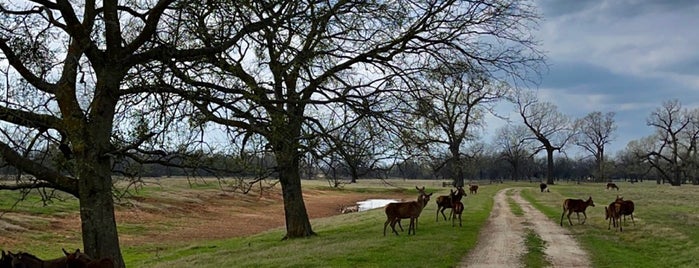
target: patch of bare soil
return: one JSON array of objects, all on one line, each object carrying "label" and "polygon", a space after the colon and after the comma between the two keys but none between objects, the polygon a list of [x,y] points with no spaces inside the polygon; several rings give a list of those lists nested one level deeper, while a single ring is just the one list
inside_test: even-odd
[{"label": "patch of bare soil", "polygon": [[[120,244],[125,245],[137,245],[154,243],[182,242],[247,236],[276,228],[285,228],[285,219],[281,191],[278,187],[266,190],[262,195],[258,192],[246,194],[226,192],[218,190],[200,190],[194,189],[160,194],[154,197],[131,197],[121,200],[116,209],[117,222],[121,228],[133,229],[120,232]],[[18,242],[29,238],[32,233],[46,232],[46,225],[35,222],[48,222],[51,232],[55,235],[69,239],[80,239],[80,218],[77,212],[63,215],[39,216],[24,215],[20,213],[9,212],[0,217],[0,245],[4,248],[14,248]],[[398,193],[362,193],[339,191],[305,189],[303,193],[307,211],[311,219],[340,215],[341,207],[353,205],[357,202],[373,198],[413,199],[415,196]]]},{"label": "patch of bare soil", "polygon": [[526,234],[526,228],[530,228],[538,234],[545,243],[546,248],[544,252],[547,258],[553,267],[592,267],[587,254],[576,242],[568,231],[550,220],[519,195],[520,189],[515,188],[512,198],[524,210],[524,215],[520,217],[513,214],[509,206],[506,193],[510,189],[504,189],[498,192],[494,198],[493,209],[485,226],[480,233],[478,243],[475,249],[471,251],[461,264],[462,267],[523,267],[520,258],[526,251],[524,244],[524,238]]}]

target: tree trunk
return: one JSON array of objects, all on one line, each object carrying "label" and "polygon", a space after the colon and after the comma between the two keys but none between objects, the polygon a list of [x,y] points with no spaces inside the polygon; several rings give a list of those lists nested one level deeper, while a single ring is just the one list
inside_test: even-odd
[{"label": "tree trunk", "polygon": [[[312,236],[316,234],[312,230],[303,197],[298,165],[293,164],[298,163],[297,159],[296,152],[287,152],[279,151],[277,159],[280,167],[279,174],[282,189],[287,233],[284,239]],[[287,154],[294,154],[293,156]]]},{"label": "tree trunk", "polygon": [[[299,146],[297,139],[281,138],[275,141],[275,153],[277,162],[280,181],[282,188],[287,233],[284,239],[307,237],[315,235],[311,227],[305,204],[303,199],[299,165],[300,161],[300,155],[298,151]],[[297,127],[289,126],[285,128],[286,133],[276,137],[297,137],[300,132],[300,123]]]},{"label": "tree trunk", "polygon": [[554,166],[553,155],[554,149],[552,149],[546,148],[547,156],[547,184],[552,185],[554,184],[553,176],[554,170]]},{"label": "tree trunk", "polygon": [[125,267],[120,250],[119,240],[118,236],[114,211],[114,204],[112,196],[112,186],[111,171],[109,160],[101,159],[104,161],[85,162],[78,171],[80,199],[79,198],[82,229],[82,235],[84,250],[88,255],[98,258],[105,257],[111,257],[115,262],[115,267]]}]

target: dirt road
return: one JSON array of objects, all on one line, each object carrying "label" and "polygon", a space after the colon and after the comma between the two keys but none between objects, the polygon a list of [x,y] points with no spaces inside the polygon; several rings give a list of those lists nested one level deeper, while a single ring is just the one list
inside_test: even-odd
[{"label": "dirt road", "polygon": [[[485,226],[480,233],[477,246],[462,260],[461,267],[524,267],[521,261],[521,256],[527,252],[524,244],[524,240],[527,230],[530,229],[537,233],[545,243],[546,248],[544,252],[548,261],[555,267],[592,267],[587,254],[572,237],[568,231],[550,220],[542,213],[521,197],[519,188],[508,188],[500,191],[495,195],[493,209]],[[512,199],[524,210],[524,216],[517,216],[513,214],[508,203],[506,192],[513,189]]]}]

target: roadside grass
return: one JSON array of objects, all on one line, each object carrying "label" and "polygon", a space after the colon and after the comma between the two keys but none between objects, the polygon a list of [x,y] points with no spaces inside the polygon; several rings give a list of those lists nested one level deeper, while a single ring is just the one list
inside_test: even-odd
[{"label": "roadside grass", "polygon": [[518,216],[522,216],[524,215],[524,211],[523,210],[519,204],[515,202],[513,198],[511,197],[514,193],[514,189],[510,189],[506,191],[507,201],[509,205],[510,209],[514,215]]},{"label": "roadside grass", "polygon": [[[561,182],[550,186],[551,193],[541,193],[534,187],[522,190],[522,196],[556,223],[560,223],[563,200],[567,198],[585,199],[591,195],[596,206],[587,208],[588,221],[583,225],[579,225],[574,212],[571,216],[573,227],[568,223],[567,218],[563,217],[563,227],[571,231],[585,249],[589,252],[595,267],[699,267],[699,261],[696,257],[699,252],[699,201],[699,187],[691,185],[676,187],[666,185],[658,185],[653,182],[635,183],[618,183],[620,190],[605,190],[605,184],[597,183],[586,183],[580,184]],[[623,196],[625,200],[632,200],[635,204],[635,226],[628,216],[622,233],[612,229],[608,231],[608,222],[604,220],[604,207],[613,202],[617,195]]]},{"label": "roadside grass", "polygon": [[547,260],[544,251],[546,247],[546,243],[542,240],[540,236],[536,234],[533,230],[527,229],[525,240],[525,246],[527,251],[522,257],[522,262],[524,265],[524,267],[533,268],[550,267],[551,263]]}]

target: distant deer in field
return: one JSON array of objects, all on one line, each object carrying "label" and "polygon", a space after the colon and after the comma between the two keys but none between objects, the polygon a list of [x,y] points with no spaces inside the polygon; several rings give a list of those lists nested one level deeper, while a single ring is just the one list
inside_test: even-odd
[{"label": "distant deer in field", "polygon": [[542,192],[550,192],[548,188],[547,184],[542,182],[542,184],[541,182],[539,186],[540,186],[541,193]]},{"label": "distant deer in field", "polygon": [[452,204],[451,203],[452,209],[452,216],[451,214],[452,221],[452,225],[454,228],[455,224],[455,220],[458,214],[459,224],[460,228],[462,225],[462,213],[464,209],[464,205],[463,204],[460,200],[461,200],[461,193],[457,192],[454,192],[454,191],[450,189],[450,197]]},{"label": "distant deer in field", "polygon": [[396,203],[390,203],[386,206],[385,211],[387,218],[386,222],[384,224],[384,237],[386,234],[386,227],[390,224],[393,232],[397,235],[399,235],[395,228],[395,224],[401,220],[399,219],[405,219],[410,218],[410,223],[408,232],[408,236],[411,232],[415,235],[416,224],[417,226],[417,220],[422,211],[429,201],[432,193],[426,195],[424,191],[425,189],[424,185],[421,189],[416,186],[416,189],[420,192],[417,201]]},{"label": "distant deer in field", "polygon": [[469,184],[469,193],[472,194],[477,194],[477,193],[479,186],[474,184]]},{"label": "distant deer in field", "polygon": [[586,214],[586,210],[588,206],[595,206],[591,196],[590,196],[586,202],[580,199],[568,199],[564,200],[563,205],[563,212],[561,216],[560,225],[563,226],[562,224],[564,215],[568,212],[567,217],[571,226],[572,226],[572,222],[570,216],[574,211],[578,218],[578,222],[580,222],[579,212],[582,212],[585,217],[581,224],[584,224],[587,218]]},{"label": "distant deer in field", "polygon": [[612,189],[616,189],[618,192],[619,188],[615,183],[610,183],[612,182],[608,183],[607,182],[606,188],[607,190]]},{"label": "distant deer in field", "polygon": [[[442,196],[438,196],[436,199],[437,207],[436,218],[436,222],[438,222],[438,217],[440,213],[442,214],[445,221],[447,220],[447,218],[443,211],[447,209],[448,208],[452,208],[451,203],[452,205],[451,197],[448,195],[444,195]],[[460,187],[456,187],[459,195],[459,200],[457,201],[460,201],[462,196],[466,196],[465,190],[462,187],[458,186]]]}]

